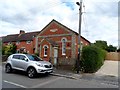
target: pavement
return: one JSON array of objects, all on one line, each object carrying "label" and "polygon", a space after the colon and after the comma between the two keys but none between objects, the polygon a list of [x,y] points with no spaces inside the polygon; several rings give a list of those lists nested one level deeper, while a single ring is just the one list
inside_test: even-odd
[{"label": "pavement", "polygon": [[63,77],[74,79],[78,79],[91,80],[95,80],[100,82],[104,82],[112,84],[118,84],[118,79],[120,79],[118,76],[118,61],[105,61],[103,66],[95,73],[90,74],[92,73],[83,73],[75,74],[74,72],[67,70],[58,69],[54,68],[54,73],[53,71],[52,75]]},{"label": "pavement", "polygon": [[118,77],[118,69],[119,65],[118,67],[119,64],[117,63],[120,63],[119,61],[115,61],[107,60],[103,63],[105,64],[98,70],[99,71],[94,74],[99,75],[106,75]]}]

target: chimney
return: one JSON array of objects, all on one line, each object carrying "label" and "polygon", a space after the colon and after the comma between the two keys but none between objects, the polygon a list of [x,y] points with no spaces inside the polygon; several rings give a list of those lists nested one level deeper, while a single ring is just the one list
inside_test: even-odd
[{"label": "chimney", "polygon": [[25,34],[25,31],[24,30],[20,30],[20,34],[19,32],[20,36],[21,34]]}]

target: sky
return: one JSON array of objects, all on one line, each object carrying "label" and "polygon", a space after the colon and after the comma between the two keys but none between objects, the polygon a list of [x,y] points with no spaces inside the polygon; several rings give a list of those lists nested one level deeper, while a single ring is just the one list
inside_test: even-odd
[{"label": "sky", "polygon": [[[78,32],[79,24],[79,7],[76,3],[76,2],[80,2],[80,0],[0,0],[0,36],[4,36],[10,34],[18,34],[20,30],[25,30],[25,32],[41,31],[50,21],[54,19],[73,30],[77,32]],[[93,43],[97,40],[100,40],[107,41],[108,46],[109,45],[118,46],[118,1],[120,0],[82,0],[83,4],[82,12],[82,22],[81,35],[87,39],[92,43]]]}]

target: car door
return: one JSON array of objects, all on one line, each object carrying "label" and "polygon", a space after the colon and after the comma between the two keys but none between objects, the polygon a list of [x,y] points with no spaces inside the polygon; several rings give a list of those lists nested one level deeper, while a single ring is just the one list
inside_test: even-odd
[{"label": "car door", "polygon": [[20,56],[18,55],[13,55],[11,62],[12,60],[12,64],[13,68],[16,68],[14,69],[19,68],[19,64]]},{"label": "car door", "polygon": [[26,59],[27,57],[23,55],[20,55],[19,66],[20,69],[25,71],[28,65],[28,61]]}]

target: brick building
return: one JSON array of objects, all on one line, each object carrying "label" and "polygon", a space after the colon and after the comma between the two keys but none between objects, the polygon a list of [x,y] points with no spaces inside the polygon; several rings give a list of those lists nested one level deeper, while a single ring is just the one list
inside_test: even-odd
[{"label": "brick building", "polygon": [[[64,62],[65,64],[66,59],[68,64],[68,60],[71,61],[71,58],[73,60],[77,58],[78,52],[78,33],[75,32],[67,27],[63,25],[57,21],[56,20],[52,20],[48,25],[43,28],[36,38],[36,52],[38,52],[40,57],[44,59],[45,60],[51,60],[52,63],[55,64]],[[88,40],[81,36],[81,41],[82,45],[88,45],[91,43]]]},{"label": "brick building", "polygon": [[20,30],[20,33],[18,34],[13,34],[2,37],[3,46],[4,45],[15,44],[17,47],[17,51],[15,52],[22,53],[23,52],[33,54],[35,51],[35,42],[36,44],[35,40],[36,36],[40,33],[38,32],[33,32],[25,33],[25,31],[24,30]]},{"label": "brick building", "polygon": [[[17,50],[18,52],[22,51],[26,51],[26,52],[31,54],[38,53],[40,58],[41,57],[44,61],[45,60],[52,62],[54,64],[63,63],[64,61],[64,65],[66,63],[72,63],[70,62],[77,58],[78,52],[78,33],[72,30],[55,20],[52,20],[49,24],[44,27],[40,32],[35,32],[25,33],[25,32],[21,30],[19,34],[9,35],[3,37],[3,41],[4,45],[12,43],[15,43],[17,46]],[[81,41],[82,45],[88,45],[91,43],[88,40],[81,36]]]}]

